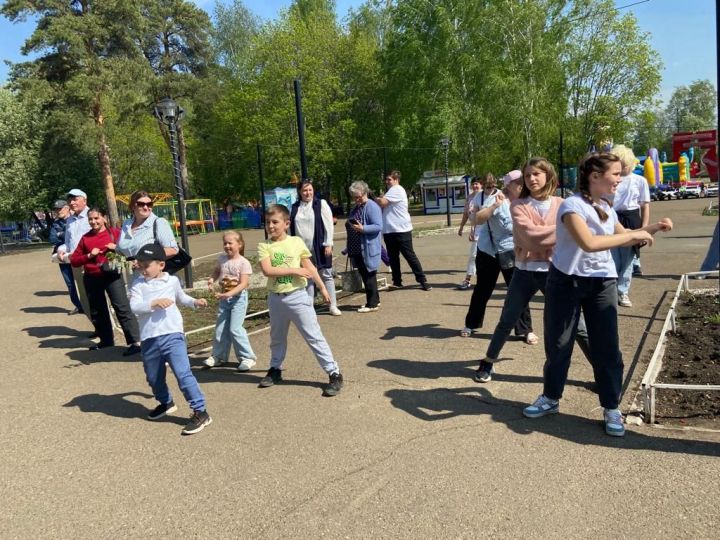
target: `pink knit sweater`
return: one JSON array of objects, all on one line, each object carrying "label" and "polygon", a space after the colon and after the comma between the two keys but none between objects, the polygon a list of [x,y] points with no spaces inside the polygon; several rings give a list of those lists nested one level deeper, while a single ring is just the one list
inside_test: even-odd
[{"label": "pink knit sweater", "polygon": [[535,261],[549,261],[556,242],[556,220],[559,207],[563,199],[552,195],[550,208],[544,220],[532,205],[529,198],[519,199],[511,203],[511,213],[513,221],[513,237],[515,248],[516,261],[520,262]]}]

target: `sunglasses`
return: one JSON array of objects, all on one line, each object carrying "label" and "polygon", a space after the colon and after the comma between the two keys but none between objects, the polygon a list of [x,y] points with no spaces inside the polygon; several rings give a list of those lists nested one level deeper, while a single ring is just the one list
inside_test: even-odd
[{"label": "sunglasses", "polygon": [[154,203],[152,201],[150,202],[137,201],[136,204],[137,207],[142,207],[153,208]]}]

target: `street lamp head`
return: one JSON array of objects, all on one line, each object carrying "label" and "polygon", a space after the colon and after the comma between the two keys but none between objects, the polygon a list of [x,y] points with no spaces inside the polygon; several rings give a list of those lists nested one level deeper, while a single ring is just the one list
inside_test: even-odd
[{"label": "street lamp head", "polygon": [[157,103],[154,109],[154,113],[159,120],[167,124],[178,122],[181,118],[184,111],[171,97],[165,97]]},{"label": "street lamp head", "polygon": [[451,141],[450,140],[448,137],[444,137],[439,141],[442,146],[447,147],[449,146]]}]

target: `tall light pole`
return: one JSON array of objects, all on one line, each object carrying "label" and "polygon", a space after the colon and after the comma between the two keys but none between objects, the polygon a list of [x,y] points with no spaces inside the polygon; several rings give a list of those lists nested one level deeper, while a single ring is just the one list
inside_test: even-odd
[{"label": "tall light pole", "polygon": [[[180,227],[181,243],[184,250],[188,253],[190,253],[187,235],[186,219],[185,214],[185,195],[181,179],[179,159],[177,144],[177,124],[182,118],[184,111],[171,97],[165,97],[155,106],[154,111],[156,117],[168,127],[170,143],[170,148],[172,155],[175,186],[178,203],[178,214],[180,222]],[[192,265],[188,264],[184,269],[185,281],[185,286],[189,288],[193,287]]]},{"label": "tall light pole", "polygon": [[298,131],[298,137],[301,166],[301,181],[308,179],[308,173],[307,160],[305,148],[305,142],[304,121],[302,107],[302,99],[301,84],[299,79],[295,79],[294,84],[295,102]]},{"label": "tall light pole", "polygon": [[449,181],[449,147],[451,142],[448,137],[443,137],[440,142],[444,149],[445,167],[444,171],[445,173],[445,183],[446,205],[447,226],[451,227],[450,204]]}]

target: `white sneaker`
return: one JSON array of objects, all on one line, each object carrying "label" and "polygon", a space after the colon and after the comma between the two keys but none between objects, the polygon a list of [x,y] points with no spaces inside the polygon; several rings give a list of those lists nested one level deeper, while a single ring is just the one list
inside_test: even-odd
[{"label": "white sneaker", "polygon": [[362,306],[362,307],[358,309],[358,313],[367,313],[374,312],[379,310],[379,307],[372,307]]},{"label": "white sneaker", "polygon": [[256,365],[256,361],[252,359],[247,358],[243,359],[242,359],[237,369],[239,371],[248,371],[253,367]]},{"label": "white sneaker", "polygon": [[225,364],[227,362],[216,360],[212,355],[205,360],[203,362],[204,365],[209,368],[220,366]]},{"label": "white sneaker", "polygon": [[329,311],[330,315],[335,316],[340,316],[343,314],[342,313],[337,306],[330,306]]},{"label": "white sneaker", "polygon": [[632,303],[627,293],[623,294],[620,294],[618,298],[618,304],[623,307],[632,307]]}]

